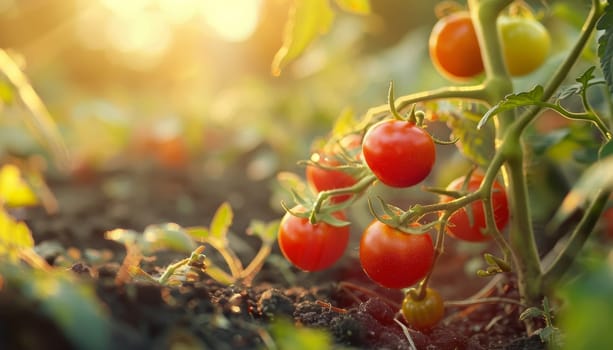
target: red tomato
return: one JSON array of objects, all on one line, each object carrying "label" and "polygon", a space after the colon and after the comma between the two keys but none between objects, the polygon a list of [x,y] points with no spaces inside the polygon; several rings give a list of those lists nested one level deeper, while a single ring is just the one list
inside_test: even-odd
[{"label": "red tomato", "polygon": [[[486,226],[485,215],[481,199],[470,204],[472,217],[469,216],[465,208],[461,208],[450,216],[446,231],[449,235],[458,239],[467,241],[476,242],[485,241],[491,239],[491,235],[484,235],[482,232]],[[492,202],[494,210],[495,222],[498,230],[502,230],[508,224],[509,218],[509,214],[507,198],[504,187],[499,183],[495,181],[493,186],[492,197]],[[474,191],[478,189],[483,179],[482,174],[473,174],[466,189],[469,191]],[[464,176],[451,182],[446,189],[456,191],[461,190],[465,180]],[[442,200],[445,203],[453,199],[445,195]]]},{"label": "red tomato", "polygon": [[407,187],[412,186],[424,180],[430,173],[436,159],[435,145],[431,136],[425,131],[411,122],[396,120],[384,120],[374,125],[369,129],[364,137],[362,148],[364,160],[372,172],[383,183],[392,187]]},{"label": "red tomato", "polygon": [[[299,218],[287,212],[282,219],[280,224],[278,236],[278,242],[281,250],[286,259],[299,268],[305,271],[316,271],[328,268],[336,262],[343,254],[348,244],[350,231],[348,226],[338,227],[333,226],[324,222],[311,224],[307,218]],[[346,220],[345,213],[338,212],[333,215],[340,220]],[[292,210],[296,212],[303,210],[299,205]]]},{"label": "red tomato", "polygon": [[434,26],[429,39],[429,53],[435,67],[441,74],[453,80],[464,80],[475,76],[483,72],[484,68],[479,44],[470,14],[466,11],[460,11],[441,18]]},{"label": "red tomato", "polygon": [[444,305],[444,301],[436,290],[430,288],[426,288],[426,294],[424,298],[420,300],[415,300],[411,295],[407,293],[403,301],[401,311],[407,323],[416,329],[421,330],[426,330],[431,328],[437,324],[443,318],[445,310]]},{"label": "red tomato", "polygon": [[383,287],[392,288],[403,288],[411,286],[425,277],[431,268],[434,258],[434,250],[431,237],[427,234],[406,234],[375,219],[364,231],[360,243],[359,256],[362,268],[371,279]]},{"label": "red tomato", "polygon": [[[306,166],[306,177],[308,182],[313,188],[317,192],[342,188],[349,187],[356,183],[358,180],[348,173],[340,170],[330,170],[314,166]],[[348,152],[353,153],[357,153],[361,144],[361,138],[356,135],[351,135],[341,140],[341,145]],[[336,149],[329,155],[324,152],[317,153],[319,163],[325,166],[335,166],[339,165],[339,161],[335,157],[334,153],[341,151]],[[339,203],[348,200],[351,196],[350,194],[337,196],[331,198],[331,203]],[[359,159],[359,154],[356,154],[356,159]]]}]

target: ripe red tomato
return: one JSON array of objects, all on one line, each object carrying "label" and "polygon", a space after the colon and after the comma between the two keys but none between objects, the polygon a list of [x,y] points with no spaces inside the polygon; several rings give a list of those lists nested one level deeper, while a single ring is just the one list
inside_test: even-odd
[{"label": "ripe red tomato", "polygon": [[429,39],[429,53],[435,67],[442,75],[452,80],[465,80],[473,77],[483,72],[484,68],[479,44],[470,14],[466,11],[460,11],[441,18],[434,26]]},{"label": "ripe red tomato", "polygon": [[434,249],[431,237],[427,234],[406,234],[375,219],[364,231],[360,243],[359,256],[362,268],[371,279],[383,287],[392,288],[402,288],[409,287],[425,277],[431,268],[434,258]]},{"label": "ripe red tomato", "polygon": [[546,60],[549,54],[551,45],[551,39],[547,30],[540,22],[531,17],[520,17],[500,16],[497,20],[497,26],[501,38],[501,42],[505,63],[510,74],[514,76],[519,76],[528,74],[540,67]]},{"label": "ripe red tomato", "polygon": [[381,121],[370,128],[364,137],[362,148],[364,160],[375,176],[383,183],[392,187],[407,187],[412,186],[422,181],[430,174],[436,158],[435,145],[431,136],[423,129],[410,122],[393,119]]},{"label": "ripe red tomato", "polygon": [[[342,188],[349,187],[356,183],[357,179],[349,173],[339,170],[330,170],[314,166],[306,166],[306,177],[308,182],[313,188],[317,192]],[[356,135],[351,135],[340,141],[341,145],[348,152],[355,153],[356,159],[359,159],[359,150],[361,143],[361,138]],[[326,166],[335,166],[339,165],[339,161],[335,157],[335,153],[341,150],[334,149],[329,155],[324,151],[317,153],[317,157],[320,164]],[[330,198],[332,203],[340,203],[349,199],[352,195],[341,195]]]},{"label": "ripe red tomato", "polygon": [[[461,208],[450,216],[446,231],[452,237],[462,240],[474,242],[485,241],[491,239],[491,235],[485,235],[481,232],[486,226],[485,215],[481,199],[470,204],[472,217],[468,213],[465,208]],[[509,213],[506,193],[504,188],[499,182],[495,181],[493,185],[492,198],[492,203],[494,210],[495,222],[498,230],[502,230],[507,224],[509,220]],[[466,189],[469,191],[474,191],[478,189],[483,179],[482,174],[473,174],[470,179]],[[449,184],[447,188],[449,190],[457,191],[461,190],[466,177],[460,177]],[[444,196],[441,201],[446,202],[452,200],[452,197]]]},{"label": "ripe red tomato", "polygon": [[415,300],[408,292],[403,301],[401,309],[403,315],[407,323],[416,329],[421,330],[426,330],[431,328],[437,324],[443,318],[445,310],[443,300],[439,293],[435,290],[430,288],[426,288],[426,294],[424,298],[420,300]]},{"label": "ripe red tomato", "polygon": [[[324,222],[311,224],[307,218],[296,217],[288,212],[284,216],[281,221],[278,234],[278,243],[283,254],[287,260],[297,267],[305,271],[318,271],[329,267],[335,263],[343,254],[348,244],[350,231],[348,226],[338,227],[333,226]],[[342,212],[338,212],[333,215],[340,220],[346,220],[346,215]],[[299,212],[304,209],[298,206],[291,211]]]}]

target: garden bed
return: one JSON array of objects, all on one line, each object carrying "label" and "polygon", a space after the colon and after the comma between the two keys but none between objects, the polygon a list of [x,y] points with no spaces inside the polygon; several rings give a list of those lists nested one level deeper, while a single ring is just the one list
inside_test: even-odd
[{"label": "garden bed", "polygon": [[[59,201],[60,213],[51,216],[39,208],[27,210],[25,216],[37,242],[48,246],[52,242],[59,243],[63,250],[46,249],[45,257],[51,264],[68,266],[81,279],[94,283],[97,296],[107,310],[111,323],[110,348],[133,349],[166,349],[180,345],[210,349],[246,349],[275,348],[274,324],[283,319],[310,328],[324,329],[330,335],[336,348],[379,349],[411,349],[410,342],[395,320],[397,310],[392,305],[399,305],[403,297],[400,291],[380,288],[371,282],[361,270],[354,240],[342,260],[325,272],[307,273],[296,270],[282,260],[277,246],[251,286],[224,286],[203,273],[198,280],[175,287],[135,281],[124,284],[116,284],[116,276],[125,253],[124,245],[104,239],[104,232],[116,228],[141,230],[149,224],[172,222],[187,226],[208,224],[217,206],[228,197],[236,200],[232,244],[241,258],[250,259],[260,242],[242,234],[251,219],[277,219],[281,214],[271,209],[267,182],[255,183],[244,177],[240,167],[228,169],[232,175],[216,181],[203,179],[192,171],[146,170],[115,171],[78,179],[51,180],[51,189]],[[517,305],[502,303],[447,307],[444,321],[428,332],[408,331],[416,349],[544,349],[539,337],[526,337]],[[70,349],[72,345],[57,325],[45,316],[35,304],[7,288],[0,295],[0,303],[10,332],[0,332],[0,347],[8,349]],[[462,278],[467,257],[451,249],[440,260],[432,282],[446,298],[465,298],[478,290],[487,280]],[[152,274],[158,274],[167,264],[186,257],[176,253],[162,253],[154,260],[146,260],[142,268]],[[491,291],[490,297],[518,298],[512,282],[504,278]],[[91,263],[89,256],[106,256],[104,263]]]}]

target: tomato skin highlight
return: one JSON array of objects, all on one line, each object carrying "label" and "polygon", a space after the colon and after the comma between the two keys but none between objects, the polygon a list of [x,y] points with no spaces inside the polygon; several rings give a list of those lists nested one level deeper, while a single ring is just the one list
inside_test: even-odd
[{"label": "tomato skin highlight", "polygon": [[512,76],[520,76],[529,74],[541,66],[546,60],[549,54],[551,45],[551,39],[547,30],[540,22],[533,18],[521,17],[499,16],[497,20],[497,25],[502,47],[503,55],[507,69]]},{"label": "tomato skin highlight", "polygon": [[445,312],[444,301],[438,292],[431,288],[426,288],[426,294],[423,300],[415,300],[408,292],[402,303],[401,311],[407,323],[416,329],[421,330],[426,330],[432,328],[442,320]]},{"label": "tomato skin highlight", "polygon": [[[446,227],[446,233],[457,239],[472,242],[482,242],[492,239],[491,235],[485,235],[481,232],[486,226],[486,220],[482,202],[480,199],[471,203],[471,208],[472,220],[465,208],[462,208],[453,213],[449,218],[448,224]],[[494,210],[494,217],[497,229],[502,231],[509,222],[509,214],[507,196],[504,188],[499,182],[494,181],[492,192],[492,203]],[[470,179],[467,188],[468,192],[478,190],[484,177],[480,174],[473,174]],[[466,177],[460,177],[449,184],[447,190],[457,191],[461,190]],[[453,198],[444,195],[442,202],[450,202]]]},{"label": "tomato skin highlight", "polygon": [[431,269],[434,259],[434,249],[431,237],[427,234],[407,234],[393,228],[375,219],[364,231],[360,243],[359,258],[363,269],[370,279],[382,286],[388,288],[404,288],[412,285],[424,278]]},{"label": "tomato skin highlight", "polygon": [[451,80],[463,81],[482,73],[484,69],[479,43],[475,31],[472,20],[468,11],[460,11],[441,18],[434,26],[430,35],[429,42],[429,52],[432,62],[439,73]]},{"label": "tomato skin highlight", "polygon": [[372,126],[365,134],[362,147],[363,158],[367,165],[376,177],[383,183],[392,187],[409,187],[421,182],[430,174],[436,158],[436,149],[432,137],[425,131],[411,122],[396,120],[384,120]]},{"label": "tomato skin highlight", "polygon": [[[307,218],[300,218],[293,215],[288,212],[283,217],[280,224],[278,236],[278,244],[285,258],[298,268],[305,271],[317,271],[325,269],[333,265],[344,253],[349,241],[350,231],[348,226],[338,227],[322,222],[311,224]],[[340,220],[346,220],[346,215],[342,212],[338,212],[333,215]],[[304,209],[296,206],[293,211],[299,212]]]}]

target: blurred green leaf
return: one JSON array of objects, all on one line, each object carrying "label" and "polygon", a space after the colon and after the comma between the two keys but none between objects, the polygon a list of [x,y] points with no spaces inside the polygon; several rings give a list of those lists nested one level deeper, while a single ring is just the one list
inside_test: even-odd
[{"label": "blurred green leaf", "polygon": [[215,239],[224,240],[232,223],[233,219],[233,212],[231,207],[228,202],[223,202],[220,206],[215,213],[210,226],[210,236]]},{"label": "blurred green leaf", "polygon": [[276,239],[279,226],[281,220],[276,220],[268,222],[264,222],[259,220],[253,220],[247,229],[247,233],[258,237],[266,244],[272,244]]},{"label": "blurred green leaf", "polygon": [[609,2],[605,8],[605,12],[598,22],[597,25],[597,29],[603,30],[598,40],[598,55],[600,59],[601,68],[603,72],[610,93],[613,94],[613,16],[613,10]]},{"label": "blurred green leaf", "polygon": [[34,241],[31,232],[25,223],[15,220],[11,217],[0,206],[0,257],[7,255],[10,261],[15,262],[18,260],[19,251],[23,249],[30,249],[34,247]]},{"label": "blurred green leaf", "polygon": [[589,201],[601,190],[613,190],[613,176],[610,175],[613,173],[613,157],[608,157],[593,164],[583,173],[569,193],[565,197],[558,210],[550,221],[550,230],[554,230],[568,219],[577,209],[582,207]]},{"label": "blurred green leaf", "polygon": [[37,301],[42,312],[55,321],[65,334],[72,342],[76,348],[102,350],[109,349],[110,329],[108,320],[103,308],[97,299],[94,291],[90,286],[79,283],[64,271],[58,270],[54,271],[38,271],[27,280],[23,282],[22,291],[28,297]]},{"label": "blurred green leaf", "polygon": [[144,231],[142,237],[142,251],[146,254],[162,250],[170,250],[185,253],[191,253],[196,247],[196,245],[192,238],[182,227],[174,223],[166,223],[164,224],[147,226]]},{"label": "blurred green leaf", "polygon": [[10,207],[18,207],[35,205],[39,203],[38,199],[32,190],[24,180],[22,177],[20,169],[16,166],[11,164],[7,164],[0,168],[0,202]]},{"label": "blurred green leaf", "polygon": [[569,350],[581,349],[600,350],[609,350],[613,341],[613,333],[610,326],[610,318],[613,313],[613,303],[611,299],[613,292],[613,269],[610,262],[607,264],[603,262],[597,266],[583,269],[584,273],[574,278],[572,282],[558,290],[565,301],[565,307],[560,310],[559,319],[561,328],[565,335],[563,348]]},{"label": "blurred green leaf", "polygon": [[7,78],[14,87],[21,101],[28,111],[29,119],[26,120],[26,124],[30,127],[34,134],[40,138],[41,143],[47,146],[51,154],[59,166],[64,167],[68,165],[69,154],[56,124],[43,102],[35,91],[25,75],[17,64],[5,50],[0,49],[0,70]]},{"label": "blurred green leaf", "polygon": [[494,134],[493,129],[489,124],[480,129],[476,128],[480,118],[480,114],[470,111],[463,111],[458,114],[451,114],[448,120],[448,124],[452,130],[453,136],[459,139],[456,145],[465,157],[469,159],[477,165],[484,166],[490,162],[494,152]]},{"label": "blurred green leaf", "polygon": [[11,104],[14,102],[15,96],[14,91],[8,82],[4,81],[5,80],[0,80],[0,105],[3,104]]},{"label": "blurred green leaf", "polygon": [[308,350],[315,349],[325,350],[332,349],[332,341],[330,335],[326,333],[322,330],[306,328],[295,326],[287,320],[280,319],[272,325],[271,332],[277,349]]},{"label": "blurred green leaf", "polygon": [[186,232],[194,239],[198,241],[202,242],[206,241],[210,234],[209,230],[205,227],[197,226],[199,227],[190,227],[186,228]]},{"label": "blurred green leaf", "polygon": [[339,138],[343,136],[348,134],[354,130],[356,123],[354,110],[348,107],[343,109],[333,125],[332,132],[333,137]]},{"label": "blurred green leaf", "polygon": [[318,36],[327,33],[334,18],[334,13],[331,8],[328,0],[311,0],[307,1],[299,0],[295,0],[285,27],[284,32],[283,45],[275,55],[272,64],[272,74],[279,77],[283,68],[290,62],[299,57],[312,41]]},{"label": "blurred green leaf", "polygon": [[599,158],[602,159],[603,159],[612,155],[613,155],[613,140],[610,140],[600,148],[599,154]]},{"label": "blurred green leaf", "polygon": [[335,0],[339,7],[346,11],[358,14],[365,15],[370,14],[371,10],[370,1],[368,0]]},{"label": "blurred green leaf", "polygon": [[119,243],[126,244],[132,244],[136,243],[139,238],[139,233],[133,230],[119,229],[115,229],[110,231],[105,232],[105,239],[115,241]]}]

